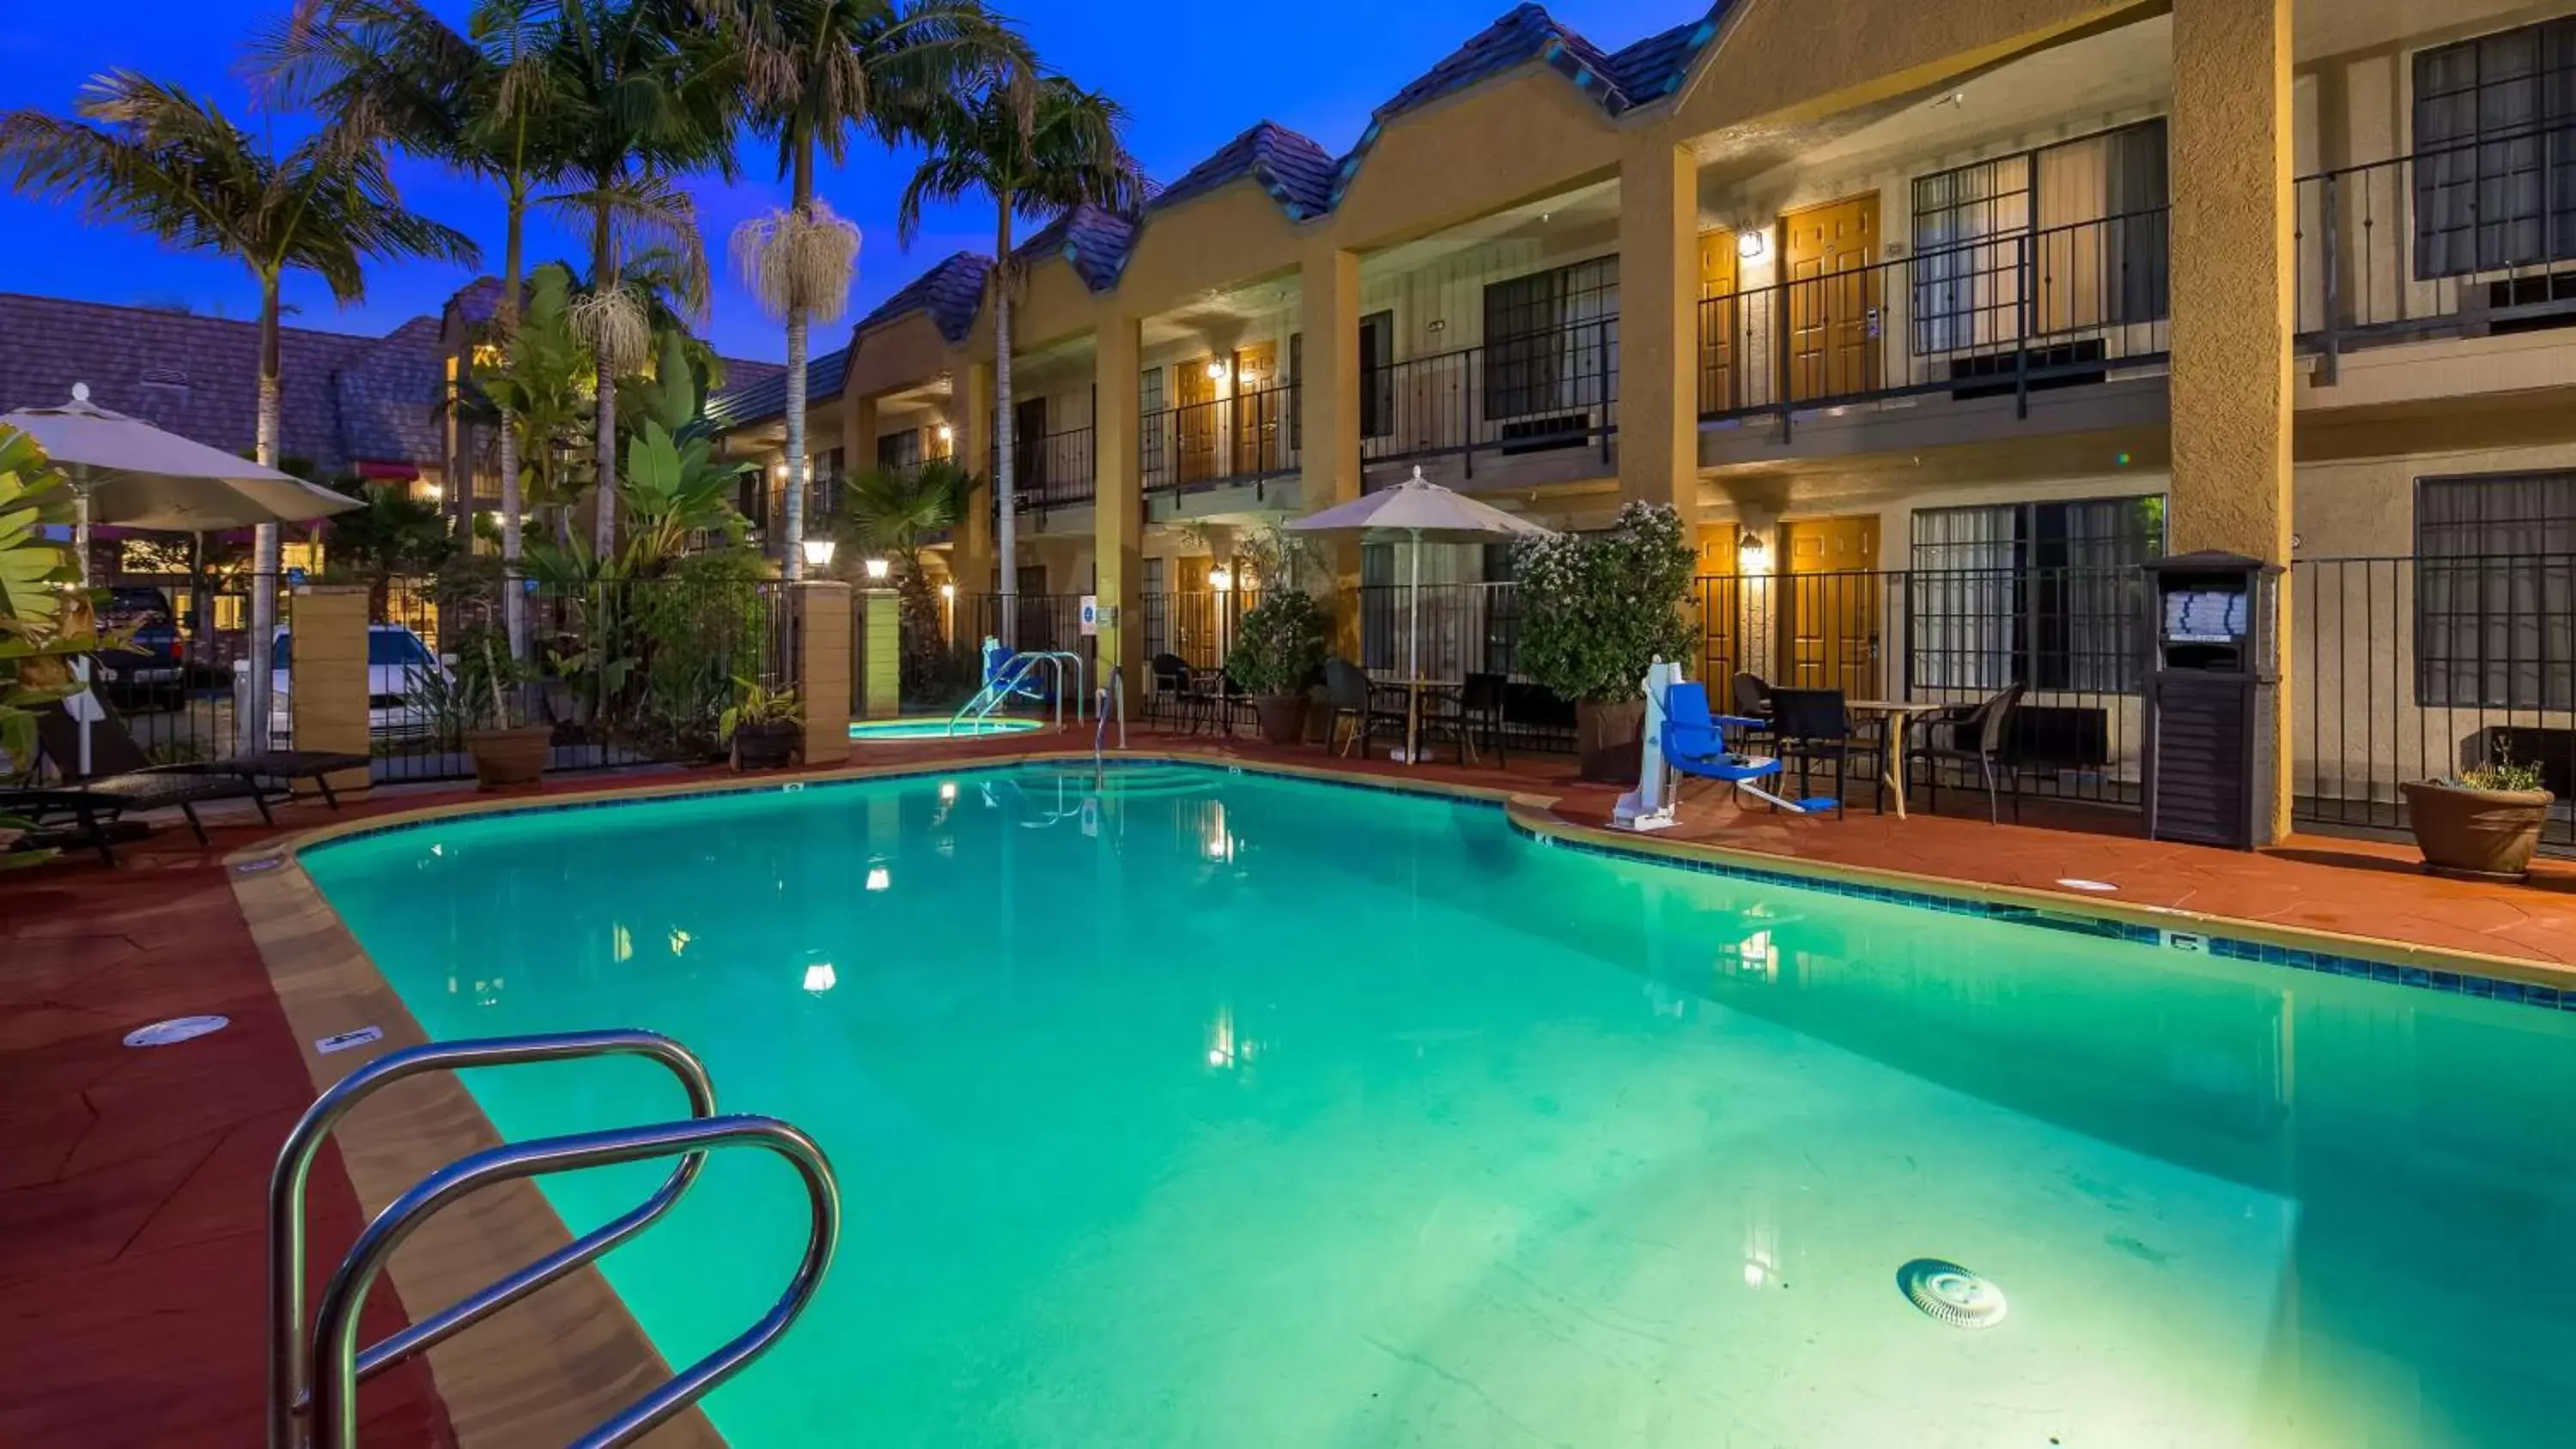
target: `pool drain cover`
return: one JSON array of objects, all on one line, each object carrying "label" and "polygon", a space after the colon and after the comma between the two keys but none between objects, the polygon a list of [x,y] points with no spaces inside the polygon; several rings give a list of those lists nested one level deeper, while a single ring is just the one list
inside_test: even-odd
[{"label": "pool drain cover", "polygon": [[216,1032],[229,1025],[228,1017],[220,1015],[198,1015],[165,1020],[133,1030],[124,1036],[123,1044],[130,1048],[154,1047],[180,1043]]},{"label": "pool drain cover", "polygon": [[1928,1316],[1956,1328],[1977,1329],[1990,1327],[2004,1319],[2007,1303],[2000,1289],[1962,1266],[1943,1260],[1926,1258],[1909,1261],[1897,1271],[1897,1284],[1912,1304]]}]

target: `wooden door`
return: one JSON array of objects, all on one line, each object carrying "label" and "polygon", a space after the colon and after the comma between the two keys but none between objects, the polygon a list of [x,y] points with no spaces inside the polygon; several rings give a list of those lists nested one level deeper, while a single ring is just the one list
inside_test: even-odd
[{"label": "wooden door", "polygon": [[1208,581],[1214,561],[1212,557],[1185,557],[1174,560],[1176,587],[1168,602],[1174,651],[1195,668],[1213,667],[1218,662],[1215,624],[1217,601]]},{"label": "wooden door", "polygon": [[1211,377],[1211,369],[1223,370],[1213,357],[1203,356],[1179,364],[1175,371],[1177,478],[1183,484],[1219,477],[1218,449],[1220,436],[1218,423],[1219,377]]},{"label": "wooden door", "polygon": [[1849,698],[1876,697],[1880,691],[1877,667],[1885,575],[1878,573],[1879,521],[1875,514],[1786,522],[1781,529],[1781,658],[1775,684],[1789,687],[1842,689]]},{"label": "wooden door", "polygon": [[1047,405],[1043,394],[1016,400],[1013,410],[1013,453],[1015,490],[1025,496],[1043,496],[1048,479],[1047,457],[1044,442],[1047,430]]},{"label": "wooden door", "polygon": [[[1721,414],[1742,405],[1740,384],[1734,372],[1737,333],[1742,325],[1742,303],[1735,298],[1739,283],[1737,236],[1731,229],[1717,228],[1701,233],[1699,240],[1700,300],[1698,327],[1698,404],[1702,416]],[[1733,572],[1731,556],[1724,571]]]},{"label": "wooden door", "polygon": [[1252,476],[1278,468],[1285,421],[1280,406],[1287,394],[1278,390],[1281,381],[1276,375],[1276,343],[1266,342],[1237,350],[1233,355],[1233,477]]},{"label": "wooden door", "polygon": [[1699,526],[1693,600],[1699,611],[1704,642],[1703,661],[1697,675],[1707,683],[1713,705],[1721,712],[1729,710],[1731,675],[1748,667],[1741,652],[1745,581],[1739,573],[1738,526],[1730,521]]},{"label": "wooden door", "polygon": [[1879,339],[1883,317],[1880,274],[1873,266],[1878,250],[1879,207],[1876,193],[1788,213],[1781,220],[1789,295],[1790,365],[1789,394],[1792,400],[1847,396],[1873,391],[1879,384]]}]

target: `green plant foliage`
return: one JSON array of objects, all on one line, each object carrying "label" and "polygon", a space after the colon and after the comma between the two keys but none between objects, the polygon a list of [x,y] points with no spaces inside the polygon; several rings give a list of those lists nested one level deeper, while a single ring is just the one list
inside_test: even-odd
[{"label": "green plant foliage", "polygon": [[913,469],[871,468],[848,481],[834,526],[841,553],[839,565],[845,576],[860,569],[866,556],[886,556],[891,562],[901,619],[900,689],[906,701],[937,701],[961,686],[966,676],[946,637],[945,617],[920,557],[929,540],[961,521],[986,483],[982,476],[950,460],[931,460]]},{"label": "green plant foliage", "polygon": [[2462,771],[2454,782],[2459,787],[2471,790],[2501,792],[2529,792],[2545,790],[2545,776],[2540,763],[2514,760],[2509,744],[2499,741],[2496,757]]},{"label": "green plant foliage", "polygon": [[73,498],[68,481],[30,437],[16,429],[0,425],[0,750],[13,777],[29,771],[35,751],[36,710],[70,692],[67,660],[94,651],[111,639],[76,627],[81,615],[68,606],[73,596],[66,590],[79,576],[69,551],[46,540],[39,529],[73,521]]},{"label": "green plant foliage", "polygon": [[477,624],[454,630],[446,640],[454,662],[446,671],[418,668],[411,675],[409,692],[428,712],[435,737],[451,746],[471,731],[514,726],[526,722],[522,687],[536,679],[533,669],[511,655],[505,634],[487,624]]},{"label": "green plant foliage", "polygon": [[1639,699],[1644,675],[1655,659],[1687,659],[1698,641],[1696,627],[1685,611],[1696,556],[1672,507],[1631,502],[1622,508],[1611,528],[1600,533],[1560,535],[1526,541],[1518,551],[1520,667],[1542,685],[1564,699],[1602,703]]},{"label": "green plant foliage", "polygon": [[794,686],[769,687],[753,679],[737,677],[733,680],[734,700],[721,712],[718,723],[718,738],[729,743],[742,726],[760,727],[782,724],[803,725],[803,711]]},{"label": "green plant foliage", "polygon": [[495,420],[505,410],[517,434],[517,454],[525,505],[532,510],[564,511],[591,485],[595,470],[589,445],[596,388],[592,357],[568,324],[568,308],[574,291],[571,272],[558,262],[532,272],[524,311],[503,355],[478,362],[472,377],[486,417]]},{"label": "green plant foliage", "polygon": [[702,437],[677,438],[658,421],[648,421],[629,444],[619,496],[628,520],[627,565],[631,577],[650,577],[686,551],[694,533],[720,534],[733,546],[743,542],[747,523],[731,504],[737,478],[754,465],[744,461],[714,460],[710,440]]},{"label": "green plant foliage", "polygon": [[436,573],[459,550],[448,520],[436,503],[408,497],[397,488],[371,484],[353,477],[334,481],[334,490],[361,501],[363,508],[335,516],[328,523],[328,555],[333,573],[345,570],[370,587],[372,604],[381,617],[395,576]]},{"label": "green plant foliage", "polygon": [[1267,592],[1260,603],[1240,616],[1226,661],[1227,674],[1255,696],[1287,696],[1301,690],[1323,664],[1331,620],[1313,597],[1300,589],[1283,588]]}]

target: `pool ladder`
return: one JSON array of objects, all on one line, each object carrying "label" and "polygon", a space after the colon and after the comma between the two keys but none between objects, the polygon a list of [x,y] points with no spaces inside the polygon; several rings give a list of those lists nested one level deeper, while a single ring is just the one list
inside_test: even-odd
[{"label": "pool ladder", "polygon": [[[584,1449],[628,1444],[683,1411],[769,1350],[804,1310],[828,1268],[838,1238],[840,1209],[837,1181],[820,1147],[799,1129],[769,1116],[716,1114],[712,1082],[698,1057],[667,1035],[617,1029],[433,1043],[390,1053],[364,1065],[323,1093],[290,1132],[274,1168],[269,1196],[269,1394],[267,1435],[270,1449],[346,1449],[356,1441],[356,1386],[596,1260],[661,1219],[693,1184],[712,1150],[755,1146],[787,1159],[805,1186],[810,1213],[806,1250],[781,1299],[751,1327],[574,1441]],[[612,1055],[639,1056],[663,1066],[679,1081],[691,1108],[688,1120],[567,1134],[485,1149],[438,1169],[397,1199],[363,1229],[326,1284],[309,1334],[302,1321],[306,1285],[305,1190],[313,1159],[348,1111],[386,1085],[430,1072],[585,1059]],[[668,1157],[681,1159],[652,1195],[637,1207],[371,1347],[359,1348],[359,1319],[369,1291],[395,1249],[437,1211],[491,1184],[585,1168]]]},{"label": "pool ladder", "polygon": [[1071,697],[1074,702],[1076,726],[1081,723],[1084,704],[1082,659],[1072,652],[1059,650],[1020,652],[1001,667],[1001,672],[955,712],[948,723],[947,734],[956,734],[960,726],[983,722],[1028,684],[1041,665],[1048,670],[1050,687],[1045,693],[1052,701],[1056,728],[1063,728],[1068,668],[1071,672]]}]

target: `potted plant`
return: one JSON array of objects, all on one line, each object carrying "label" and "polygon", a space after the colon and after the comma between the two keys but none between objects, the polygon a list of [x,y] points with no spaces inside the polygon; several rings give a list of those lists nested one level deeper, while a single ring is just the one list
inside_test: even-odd
[{"label": "potted plant", "polygon": [[1313,596],[1296,587],[1273,590],[1238,620],[1226,671],[1252,698],[1263,739],[1273,746],[1290,746],[1302,742],[1309,700],[1306,690],[1324,660],[1328,623],[1324,612]]},{"label": "potted plant", "polygon": [[801,706],[793,686],[771,688],[751,679],[735,677],[735,701],[721,713],[718,733],[731,745],[737,770],[786,768],[791,762],[804,733]]},{"label": "potted plant", "polygon": [[1644,712],[1643,679],[1655,659],[1686,659],[1698,644],[1696,628],[1685,613],[1696,557],[1673,507],[1632,502],[1622,508],[1608,531],[1563,534],[1529,540],[1518,550],[1519,667],[1537,683],[1575,705],[1579,770],[1586,779],[1632,784],[1636,779]]},{"label": "potted plant", "polygon": [[2545,786],[2539,765],[2513,761],[2510,749],[2500,746],[2491,760],[2461,771],[2455,779],[2403,783],[2408,820],[2429,872],[2480,879],[2521,880],[2528,875],[2529,863],[2555,797]]},{"label": "potted plant", "polygon": [[540,778],[548,761],[553,734],[551,724],[529,721],[521,704],[535,671],[510,653],[505,637],[487,625],[460,629],[450,641],[455,648],[438,669],[421,666],[410,679],[410,693],[430,719],[438,738],[460,742],[472,760],[479,789],[488,790],[528,785]]}]

